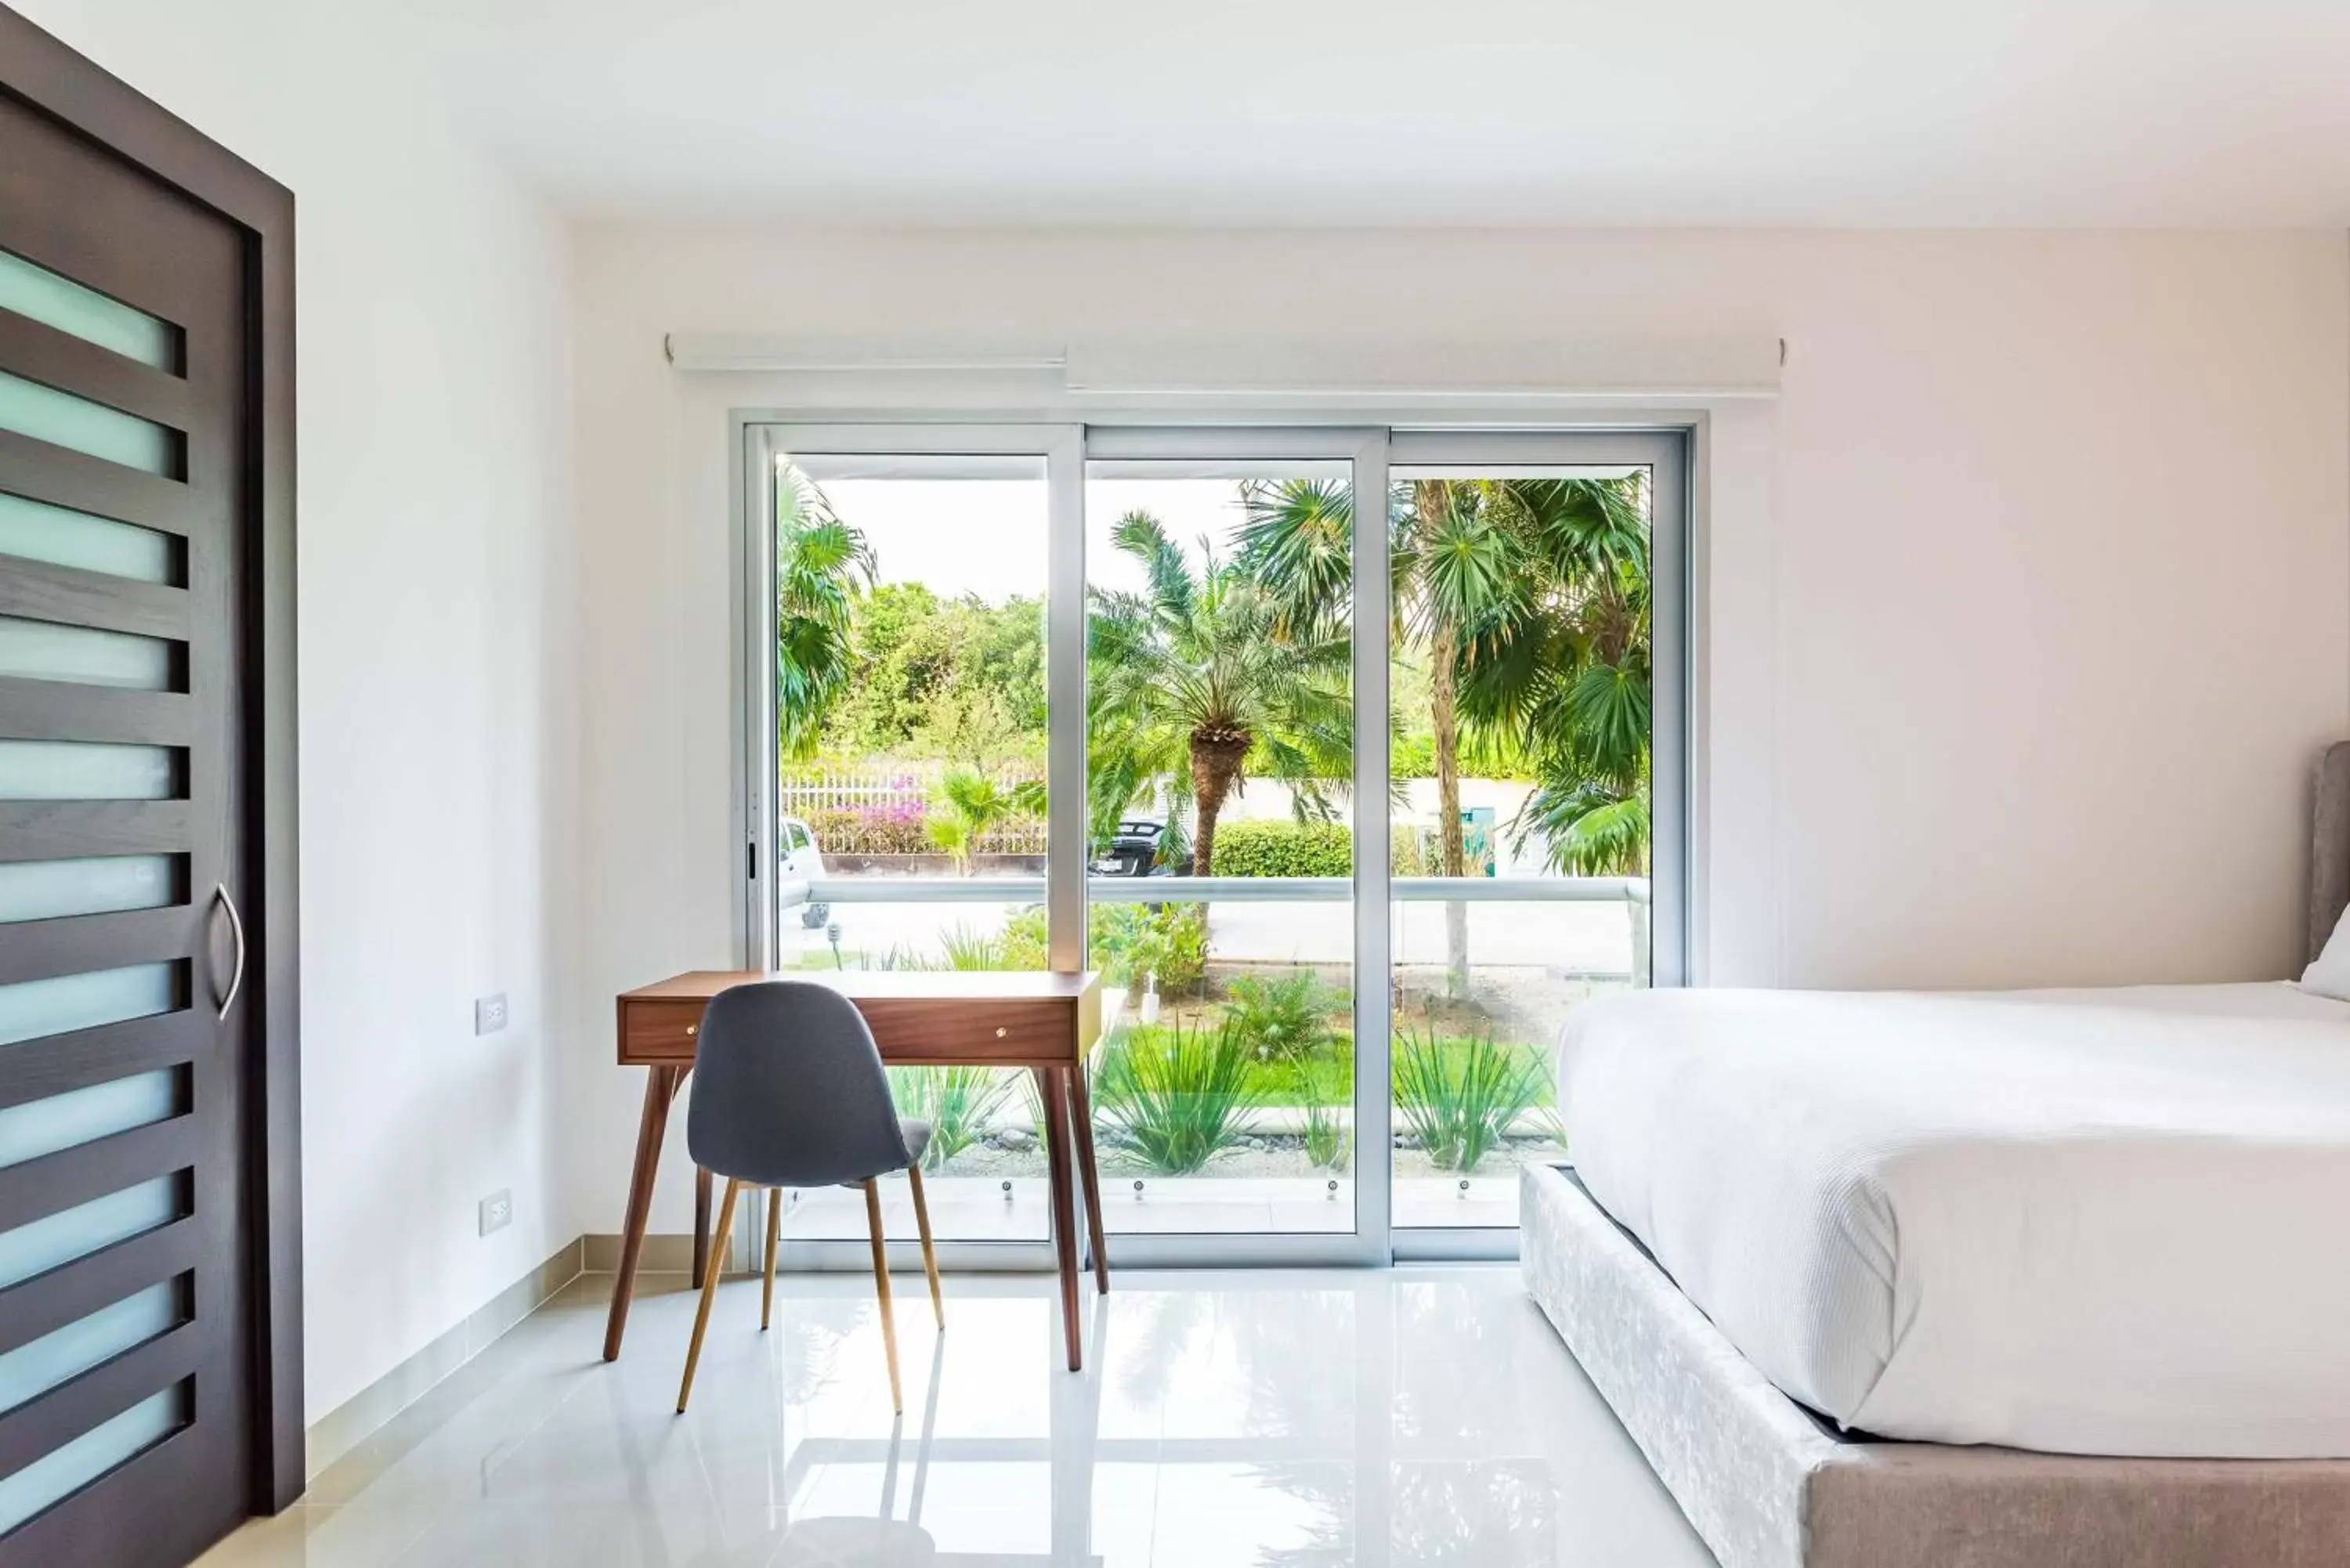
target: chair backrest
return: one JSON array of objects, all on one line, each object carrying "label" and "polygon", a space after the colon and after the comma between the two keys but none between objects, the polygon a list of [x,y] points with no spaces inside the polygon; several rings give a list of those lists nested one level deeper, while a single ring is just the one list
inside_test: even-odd
[{"label": "chair backrest", "polygon": [[748,983],[722,992],[709,1002],[700,1028],[689,1109],[688,1147],[694,1163],[719,1175],[764,1187],[810,1187],[859,1181],[906,1168],[911,1162],[873,1035],[853,1003],[819,983],[783,981]]}]

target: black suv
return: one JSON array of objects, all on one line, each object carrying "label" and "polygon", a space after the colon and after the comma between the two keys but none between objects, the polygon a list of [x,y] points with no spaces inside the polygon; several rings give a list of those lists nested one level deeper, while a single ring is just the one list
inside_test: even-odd
[{"label": "black suv", "polygon": [[1089,865],[1092,874],[1103,876],[1144,877],[1167,874],[1164,868],[1157,866],[1159,849],[1165,834],[1164,823],[1150,819],[1131,819],[1119,822],[1109,844]]}]

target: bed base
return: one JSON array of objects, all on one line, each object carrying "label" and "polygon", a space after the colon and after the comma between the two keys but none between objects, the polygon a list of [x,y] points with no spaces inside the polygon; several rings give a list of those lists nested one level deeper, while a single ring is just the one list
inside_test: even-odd
[{"label": "bed base", "polygon": [[1529,1165],[1522,1173],[1522,1270],[1526,1287],[1724,1568],[2343,1568],[2350,1563],[2350,1461],[2085,1458],[1998,1449],[1840,1438],[1767,1381],[1563,1168]]}]

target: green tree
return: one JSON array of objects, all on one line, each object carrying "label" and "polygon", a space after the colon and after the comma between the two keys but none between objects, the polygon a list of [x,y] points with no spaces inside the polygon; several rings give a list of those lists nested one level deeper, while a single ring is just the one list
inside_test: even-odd
[{"label": "green tree", "polygon": [[1111,823],[1153,778],[1174,774],[1186,788],[1195,822],[1191,836],[1191,866],[1202,874],[1212,862],[1215,826],[1227,799],[1252,772],[1299,784],[1301,804],[1326,804],[1326,792],[1351,775],[1348,639],[1327,626],[1292,626],[1261,578],[1203,542],[1196,573],[1157,520],[1139,511],[1120,519],[1111,535],[1116,546],[1143,566],[1149,587],[1140,593],[1097,591],[1091,596],[1088,645],[1089,793]]},{"label": "green tree", "polygon": [[775,527],[776,695],[779,749],[786,760],[806,761],[816,753],[826,718],[850,681],[857,664],[853,653],[854,605],[860,585],[870,583],[874,569],[873,554],[863,534],[837,519],[822,490],[792,465],[782,464],[777,472]]},{"label": "green tree", "polygon": [[[1539,835],[1551,866],[1589,874],[1635,873],[1646,867],[1649,691],[1648,528],[1639,479],[1420,480],[1395,487],[1388,504],[1395,640],[1424,658],[1433,769],[1439,786],[1440,873],[1459,877],[1467,869],[1458,793],[1464,751],[1497,760],[1523,758],[1538,786],[1513,827],[1521,842]],[[1330,482],[1252,483],[1244,492],[1241,559],[1277,598],[1287,627],[1326,626],[1349,603],[1352,490]]]}]

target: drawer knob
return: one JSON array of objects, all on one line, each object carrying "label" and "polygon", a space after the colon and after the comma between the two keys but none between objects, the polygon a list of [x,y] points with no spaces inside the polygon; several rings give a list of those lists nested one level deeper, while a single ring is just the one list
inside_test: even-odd
[{"label": "drawer knob", "polygon": [[1006,1038],[1008,1033],[1008,1028],[1000,1026],[994,1030],[995,1037],[999,1039]]},{"label": "drawer knob", "polygon": [[685,1031],[686,1036],[691,1037],[697,1035],[698,1031],[698,1024],[689,1024]]}]

